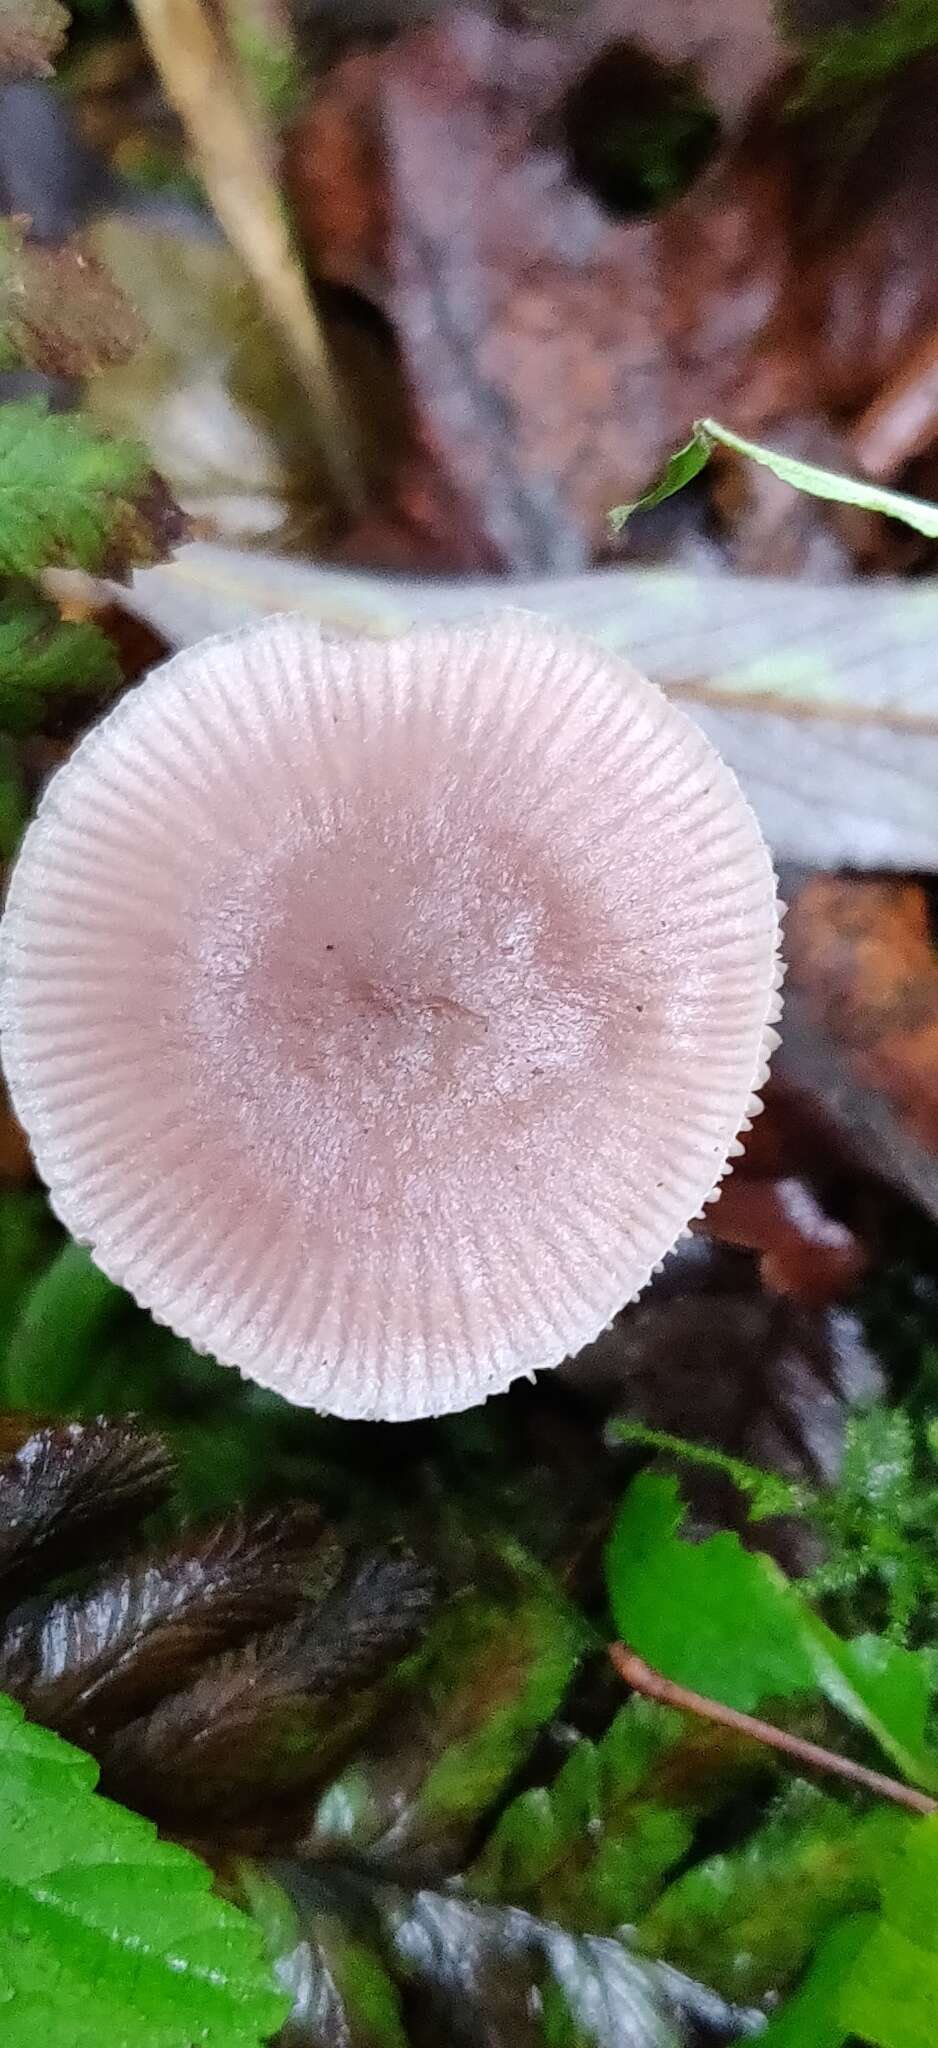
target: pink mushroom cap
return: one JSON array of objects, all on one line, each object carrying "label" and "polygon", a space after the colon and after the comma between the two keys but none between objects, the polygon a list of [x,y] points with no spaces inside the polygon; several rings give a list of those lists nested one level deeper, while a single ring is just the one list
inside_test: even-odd
[{"label": "pink mushroom cap", "polygon": [[284,616],[185,651],[128,692],[52,780],[21,848],[2,928],[0,1009],[8,1083],[57,1213],[105,1272],[192,1343],[295,1402],[347,1417],[412,1418],[462,1409],[582,1347],[642,1285],[717,1184],[764,1075],[778,1009],[777,909],[771,861],[735,780],[692,721],[625,663],[547,622],[509,612],[479,624],[423,628],[391,641],[327,637],[302,617]]}]

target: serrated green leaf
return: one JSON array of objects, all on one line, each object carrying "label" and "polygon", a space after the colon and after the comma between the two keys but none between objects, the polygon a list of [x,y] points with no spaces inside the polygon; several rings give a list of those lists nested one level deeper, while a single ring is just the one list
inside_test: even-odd
[{"label": "serrated green leaf", "polygon": [[656,1893],[664,1874],[687,1852],[699,1811],[719,1799],[727,1779],[714,1767],[709,1785],[686,1786],[684,1801],[667,1799],[668,1760],[684,1741],[684,1718],[635,1696],[621,1709],[601,1742],[579,1741],[551,1785],[523,1791],[505,1810],[466,1880],[471,1891],[481,1898],[513,1903],[576,1929],[602,1933],[638,1919]]},{"label": "serrated green leaf", "polygon": [[95,1794],[97,1768],[90,1758],[25,1719],[17,1704],[0,1696],[0,1976],[5,2048],[97,2048],[102,2041],[126,2041],[147,2048],[254,2048],[285,2016],[286,2002],[274,1991],[257,1928],[212,1892],[209,1870],[188,1852],[160,1840],[151,1824]]},{"label": "serrated green leaf", "polygon": [[37,399],[0,406],[0,573],[34,579],[46,568],[59,566],[120,575],[129,564],[158,561],[184,531],[184,520],[150,469],[146,452],[137,443],[104,437],[83,414],[51,415],[42,400]]},{"label": "serrated green leaf", "polygon": [[676,1480],[646,1472],[633,1481],[623,1502],[609,1549],[610,1594],[616,1625],[625,1642],[650,1664],[684,1686],[748,1713],[768,1702],[806,1696],[819,1687],[831,1703],[867,1730],[908,1778],[931,1789],[938,1789],[938,1757],[925,1748],[924,1731],[928,1697],[928,1667],[924,1656],[872,1635],[845,1641],[819,1619],[769,1557],[745,1550],[736,1535],[724,1530],[696,1545],[678,1535],[684,1515]]},{"label": "serrated green leaf", "polygon": [[104,694],[121,682],[121,672],[115,649],[103,633],[90,621],[72,622],[62,620],[56,607],[27,588],[10,590],[0,600],[0,730],[20,735],[36,730],[61,708],[64,699]]},{"label": "serrated green leaf", "polygon": [[610,1594],[616,1626],[624,1641],[665,1676],[743,1711],[753,1712],[764,1699],[783,1699],[812,1692],[816,1676],[803,1642],[796,1595],[770,1558],[745,1551],[734,1533],[723,1531],[696,1545],[678,1536],[685,1512],[673,1477],[642,1473],[627,1490],[609,1547]]},{"label": "serrated green leaf", "polygon": [[656,505],[680,489],[703,469],[717,444],[751,459],[796,489],[828,501],[839,502],[894,518],[929,538],[938,538],[938,505],[861,479],[847,477],[744,438],[712,418],[696,420],[691,440],[672,456],[660,481],[635,502],[614,508],[608,517],[615,531],[621,530],[634,510]]},{"label": "serrated green leaf", "polygon": [[892,1842],[900,1841],[911,1823],[895,1809],[877,1808],[859,1819],[853,1807],[797,1780],[781,1799],[774,1813],[740,1847],[706,1857],[675,1880],[639,1923],[641,1947],[709,1983],[729,1999],[753,2004],[791,1984],[827,1927],[846,1914],[874,1909],[878,1902],[877,1867]]}]

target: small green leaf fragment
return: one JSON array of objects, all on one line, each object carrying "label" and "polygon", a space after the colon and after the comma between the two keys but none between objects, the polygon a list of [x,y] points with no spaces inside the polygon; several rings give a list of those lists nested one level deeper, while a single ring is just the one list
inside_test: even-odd
[{"label": "small green leaf fragment", "polygon": [[870,482],[845,476],[746,439],[710,417],[696,421],[691,439],[671,457],[661,479],[635,502],[614,508],[609,516],[614,531],[621,531],[634,509],[653,507],[685,486],[702,471],[717,444],[754,461],[796,489],[825,500],[847,504],[899,520],[928,538],[938,538],[938,505]]},{"label": "small green leaf fragment", "polygon": [[83,1411],[87,1377],[96,1364],[101,1347],[131,1306],[126,1295],[95,1266],[87,1250],[70,1240],[63,1247],[23,1299],[4,1362],[3,1393],[6,1404],[13,1409],[55,1414],[72,1405]]},{"label": "small green leaf fragment", "polygon": [[881,1910],[848,1918],[834,1926],[819,1946],[803,1986],[761,2037],[768,2048],[840,2048],[858,2036],[872,2048],[925,2048],[934,2038],[934,2020],[938,2004],[938,1817],[912,1822],[886,1840],[877,1864]]},{"label": "small green leaf fragment", "polygon": [[711,443],[701,424],[697,422],[690,440],[671,456],[664,472],[658,482],[636,500],[613,508],[608,516],[614,532],[621,532],[632,513],[639,509],[651,509],[682,489],[705,468],[711,452]]},{"label": "small green leaf fragment", "polygon": [[606,1434],[609,1442],[638,1446],[680,1458],[690,1464],[721,1473],[730,1480],[747,1499],[750,1517],[753,1521],[787,1514],[805,1514],[815,1504],[808,1490],[777,1474],[752,1465],[706,1444],[699,1444],[666,1431],[655,1429],[635,1420],[615,1418],[607,1425]]},{"label": "small green leaf fragment", "polygon": [[813,1664],[817,1683],[831,1703],[870,1733],[906,1778],[933,1791],[938,1790],[938,1757],[925,1746],[925,1726],[929,1700],[929,1672],[925,1655],[871,1634],[848,1640],[838,1637],[803,1603],[800,1609],[803,1642]]},{"label": "small green leaf fragment", "polygon": [[[843,2048],[847,2035],[843,2014],[843,1991],[867,1945],[877,1921],[873,1913],[846,1916],[829,1929],[816,1950],[809,1973],[795,1995],[771,2021],[760,2037],[760,2048],[817,2048]],[[924,2040],[916,2048],[925,2048]]]}]

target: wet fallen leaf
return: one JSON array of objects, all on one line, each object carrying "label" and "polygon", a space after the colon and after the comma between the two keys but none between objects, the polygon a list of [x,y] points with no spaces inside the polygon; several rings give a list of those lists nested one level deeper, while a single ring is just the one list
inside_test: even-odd
[{"label": "wet fallen leaf", "polygon": [[239,1517],[161,1551],[129,1560],[123,1567],[97,1579],[88,1590],[33,1601],[10,1615],[0,1635],[0,1687],[16,1696],[30,1714],[82,1745],[99,1746],[111,1729],[149,1707],[220,1649],[229,1649],[297,1609],[304,1577],[314,1569],[310,1554],[320,1520],[313,1510],[280,1511],[249,1521]]},{"label": "wet fallen leaf", "polygon": [[413,1868],[439,1876],[457,1870],[482,1821],[530,1753],[543,1724],[557,1711],[572,1677],[585,1639],[581,1622],[545,1577],[506,1568],[496,1598],[480,1593],[452,1601],[433,1627],[420,1657],[389,1702],[379,1736],[328,1789],[303,1837],[302,1852],[326,1862],[340,1856],[380,1867]]},{"label": "wet fallen leaf", "polygon": [[[338,65],[314,103],[293,154],[292,184],[320,268],[380,300],[396,329],[418,408],[446,471],[464,490],[502,564],[520,571],[579,567],[602,541],[607,507],[625,492],[613,480],[648,481],[673,441],[674,423],[718,402],[749,421],[812,402],[810,351],[798,327],[778,172],[741,156],[732,138],[690,187],[656,218],[625,218],[609,204],[604,172],[583,166],[578,140],[594,145],[599,107],[640,102],[679,79],[653,52],[701,55],[701,92],[708,79],[702,52],[720,48],[727,79],[740,52],[724,15],[722,36],[688,35],[686,10],[666,9],[663,37],[642,6],[592,9],[567,38],[462,9],[444,22],[400,36],[385,50]],[[386,164],[384,191],[373,177],[377,151]]]},{"label": "wet fallen leaf", "polygon": [[140,1519],[167,1498],[171,1476],[169,1456],[159,1437],[126,1424],[105,1422],[32,1424],[22,1416],[0,1417],[0,1587],[5,1602],[37,1587],[43,1577],[79,1564],[109,1543],[115,1551]]},{"label": "wet fallen leaf", "polygon": [[320,1605],[313,1602],[289,1625],[263,1633],[242,1648],[203,1662],[193,1683],[117,1731],[102,1753],[102,1777],[109,1790],[172,1825],[217,1831],[219,1814],[224,1814],[226,1832],[252,1820],[264,1839],[290,1838],[301,1824],[303,1793],[322,1780],[374,1720],[394,1663],[420,1634],[434,1597],[431,1576],[410,1556],[369,1557],[349,1572]]}]

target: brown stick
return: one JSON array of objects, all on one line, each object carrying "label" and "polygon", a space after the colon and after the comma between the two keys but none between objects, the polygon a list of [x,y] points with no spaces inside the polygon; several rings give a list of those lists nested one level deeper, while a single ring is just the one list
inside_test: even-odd
[{"label": "brown stick", "polygon": [[634,1690],[654,1700],[728,1728],[790,1757],[793,1761],[834,1774],[922,1815],[938,1813],[938,1802],[926,1794],[813,1743],[681,1686],[655,1671],[621,1642],[610,1645],[609,1656],[620,1676]]}]

